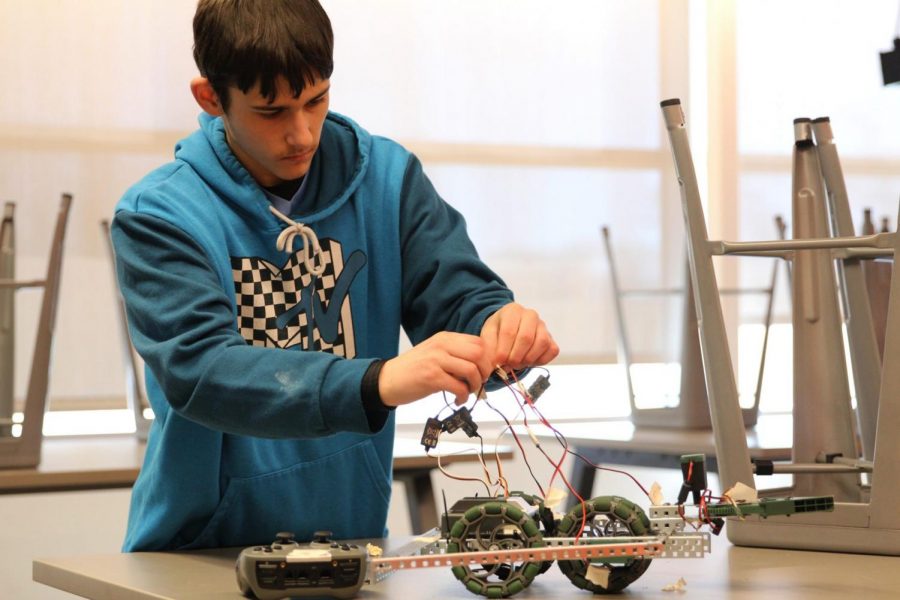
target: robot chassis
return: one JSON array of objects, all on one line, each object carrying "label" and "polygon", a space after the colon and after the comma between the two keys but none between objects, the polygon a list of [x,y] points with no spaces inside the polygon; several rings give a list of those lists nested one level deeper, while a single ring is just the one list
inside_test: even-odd
[{"label": "robot chassis", "polygon": [[[506,598],[521,592],[556,561],[559,568],[576,587],[597,594],[610,594],[622,591],[646,571],[653,559],[670,558],[700,558],[710,552],[710,533],[689,527],[686,511],[697,510],[697,505],[669,504],[650,506],[648,515],[637,505],[620,496],[601,496],[579,503],[560,519],[556,519],[540,498],[521,493],[513,493],[505,498],[472,497],[461,499],[443,516],[440,536],[403,556],[369,558],[369,581],[374,583],[382,580],[398,569],[415,568],[450,567],[455,577],[472,593],[490,598]],[[834,510],[833,496],[799,498],[762,498],[755,502],[727,502],[706,504],[701,510],[705,523],[718,535],[726,517],[771,516]]]},{"label": "robot chassis", "polygon": [[[576,587],[598,595],[621,592],[645,572],[654,558],[699,558],[710,552],[710,533],[699,529],[705,525],[718,535],[726,517],[763,518],[834,509],[834,497],[762,498],[752,502],[734,501],[707,503],[704,455],[686,455],[680,461],[685,478],[676,504],[651,505],[648,516],[639,506],[620,496],[601,496],[579,503],[559,519],[538,497],[516,491],[505,497],[470,497],[459,500],[443,515],[441,526],[418,537],[416,541],[396,551],[398,556],[381,556],[356,545],[332,543],[327,532],[317,532],[315,541],[305,546],[294,541],[292,534],[281,533],[271,546],[244,549],[236,564],[238,584],[243,594],[263,600],[272,600],[309,595],[347,599],[355,597],[363,583],[378,583],[399,569],[448,567],[471,593],[490,598],[506,598],[521,592],[556,561],[561,571]],[[694,504],[684,504],[691,493]]]}]

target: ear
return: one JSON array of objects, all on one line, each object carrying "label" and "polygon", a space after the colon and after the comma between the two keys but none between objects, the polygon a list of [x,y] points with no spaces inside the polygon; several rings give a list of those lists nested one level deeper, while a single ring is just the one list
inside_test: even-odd
[{"label": "ear", "polygon": [[224,111],[218,95],[207,78],[203,77],[197,77],[191,80],[190,85],[191,91],[197,103],[204,111],[213,116],[220,116],[224,115]]}]

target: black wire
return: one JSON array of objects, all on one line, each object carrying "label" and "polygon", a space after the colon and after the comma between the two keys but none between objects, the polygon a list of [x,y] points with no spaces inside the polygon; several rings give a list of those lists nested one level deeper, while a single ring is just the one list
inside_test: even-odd
[{"label": "black wire", "polygon": [[477,433],[476,432],[476,436],[479,438],[480,444],[480,455],[482,463],[483,464],[485,464],[484,447],[484,440],[482,435]]}]

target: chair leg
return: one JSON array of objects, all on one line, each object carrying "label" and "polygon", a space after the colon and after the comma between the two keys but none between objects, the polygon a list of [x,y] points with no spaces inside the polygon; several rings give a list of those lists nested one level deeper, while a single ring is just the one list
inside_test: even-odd
[{"label": "chair leg", "polygon": [[21,437],[0,439],[0,467],[32,467],[38,465],[40,461],[43,422],[47,399],[51,350],[58,304],[64,240],[72,198],[70,194],[63,194],[51,246],[46,278],[43,282],[43,294],[29,382],[26,397],[22,433]]}]

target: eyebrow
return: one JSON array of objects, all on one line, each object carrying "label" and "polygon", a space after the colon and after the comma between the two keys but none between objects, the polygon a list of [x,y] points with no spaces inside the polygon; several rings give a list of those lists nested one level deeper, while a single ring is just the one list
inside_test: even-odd
[{"label": "eyebrow", "polygon": [[[250,108],[257,111],[268,111],[277,110],[284,107],[281,105],[268,103],[263,105],[254,105]],[[320,99],[326,95],[330,90],[330,83],[324,90],[312,98],[307,101],[306,104],[313,102]]]}]

